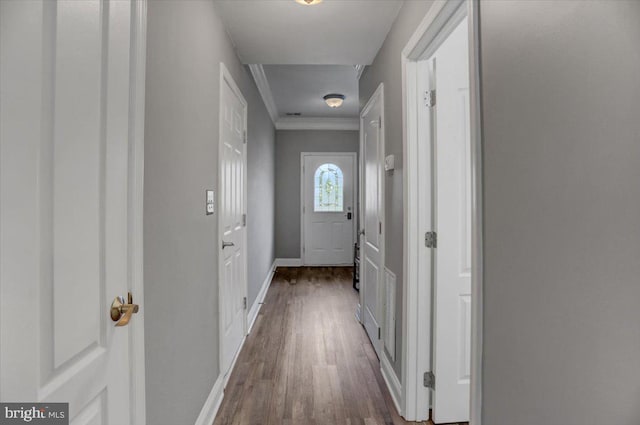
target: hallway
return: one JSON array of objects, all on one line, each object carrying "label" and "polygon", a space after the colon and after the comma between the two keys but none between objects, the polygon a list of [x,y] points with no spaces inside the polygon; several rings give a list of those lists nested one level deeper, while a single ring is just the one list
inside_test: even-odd
[{"label": "hallway", "polygon": [[278,268],[252,331],[244,345],[225,391],[225,397],[214,424],[275,424],[333,425],[344,424],[407,424],[397,414],[380,372],[379,362],[361,325],[355,320],[354,313],[358,298],[352,287],[350,268],[305,268]]}]

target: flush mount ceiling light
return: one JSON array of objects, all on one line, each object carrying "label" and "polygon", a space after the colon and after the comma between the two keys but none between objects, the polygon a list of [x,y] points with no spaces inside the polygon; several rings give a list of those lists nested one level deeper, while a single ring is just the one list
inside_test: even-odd
[{"label": "flush mount ceiling light", "polygon": [[328,94],[323,97],[323,98],[328,106],[332,108],[336,108],[340,107],[343,103],[345,96],[341,94]]},{"label": "flush mount ceiling light", "polygon": [[324,0],[295,0],[297,3],[309,6],[318,4],[322,2]]}]

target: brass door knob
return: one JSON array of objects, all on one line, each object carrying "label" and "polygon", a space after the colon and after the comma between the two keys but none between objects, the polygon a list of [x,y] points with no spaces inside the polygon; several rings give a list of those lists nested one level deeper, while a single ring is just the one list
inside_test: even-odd
[{"label": "brass door knob", "polygon": [[132,293],[128,292],[127,302],[125,303],[124,297],[119,296],[114,299],[111,306],[110,310],[110,314],[112,321],[117,322],[115,325],[116,327],[127,326],[133,314],[137,313],[139,310],[139,306],[133,303]]}]

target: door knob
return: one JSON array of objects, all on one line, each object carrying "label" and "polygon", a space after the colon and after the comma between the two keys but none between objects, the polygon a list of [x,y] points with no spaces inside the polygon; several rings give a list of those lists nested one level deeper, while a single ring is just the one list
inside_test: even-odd
[{"label": "door knob", "polygon": [[234,246],[234,244],[235,243],[231,242],[222,241],[222,249],[226,249],[224,248]]},{"label": "door knob", "polygon": [[116,297],[112,303],[110,310],[111,319],[116,322],[115,327],[127,326],[133,314],[137,313],[139,310],[139,306],[133,303],[132,295],[129,291],[126,304],[124,297],[120,296]]}]

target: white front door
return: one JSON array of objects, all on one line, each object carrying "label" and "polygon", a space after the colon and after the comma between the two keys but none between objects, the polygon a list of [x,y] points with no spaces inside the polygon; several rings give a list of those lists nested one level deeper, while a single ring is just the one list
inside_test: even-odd
[{"label": "white front door", "polygon": [[247,103],[226,68],[221,63],[219,167],[220,184],[219,197],[219,220],[220,278],[219,293],[220,301],[221,355],[220,364],[222,373],[227,376],[245,337],[246,321],[247,268],[246,255],[246,143]]},{"label": "white front door", "polygon": [[433,368],[436,379],[433,407],[434,423],[464,422],[469,420],[470,384],[471,252],[471,179],[468,50],[467,21],[466,17],[440,46],[431,61],[431,81],[435,86],[436,93],[435,118],[436,122],[435,141],[435,207],[434,222],[437,233],[437,247],[434,251],[435,258],[434,289],[434,347]]},{"label": "white front door", "polygon": [[310,154],[303,154],[303,212],[303,264],[308,265],[348,265],[353,264],[355,208],[354,195],[354,173],[356,157],[355,153],[335,154]]},{"label": "white front door", "polygon": [[372,343],[379,357],[383,347],[380,328],[382,317],[382,298],[384,270],[384,251],[383,218],[384,208],[383,189],[384,167],[382,161],[384,157],[384,149],[383,94],[381,85],[364,108],[361,117],[362,195],[362,212],[361,225],[364,231],[360,243],[361,250],[360,268],[362,311],[362,321]]},{"label": "white front door", "polygon": [[113,298],[132,292],[134,304],[142,302],[141,269],[141,211],[142,129],[144,91],[144,51],[137,42],[144,36],[138,23],[145,21],[144,9],[138,2],[85,0],[0,1],[0,73],[1,77],[0,212],[0,344],[2,348],[0,392],[3,402],[41,403],[69,402],[70,424],[144,424],[143,364],[135,362],[143,359],[142,319],[143,305],[126,326],[116,327],[109,314]]}]

